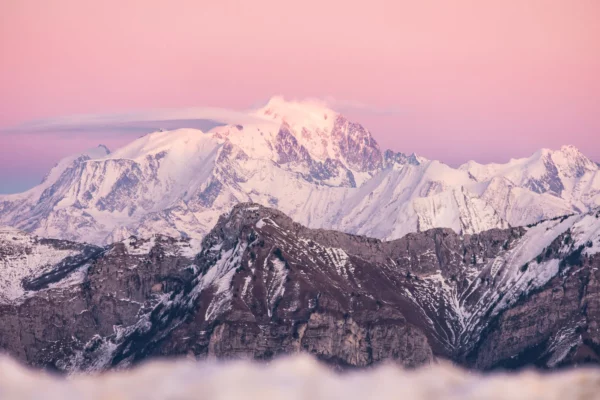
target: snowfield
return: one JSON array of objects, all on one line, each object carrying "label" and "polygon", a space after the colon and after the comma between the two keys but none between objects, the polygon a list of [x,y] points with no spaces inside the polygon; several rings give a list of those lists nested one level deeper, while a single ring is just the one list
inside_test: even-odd
[{"label": "snowfield", "polygon": [[258,364],[246,361],[228,362],[195,362],[183,360],[171,362],[153,362],[129,371],[112,372],[101,375],[75,375],[67,379],[25,369],[8,358],[0,358],[0,398],[13,400],[39,398],[51,400],[84,399],[241,399],[347,399],[459,400],[482,399],[533,400],[596,399],[600,390],[600,369],[565,370],[546,374],[530,371],[518,373],[482,375],[465,371],[443,363],[415,370],[405,370],[393,365],[386,365],[370,370],[338,374],[306,355],[296,355],[291,357],[276,360],[269,364]]}]

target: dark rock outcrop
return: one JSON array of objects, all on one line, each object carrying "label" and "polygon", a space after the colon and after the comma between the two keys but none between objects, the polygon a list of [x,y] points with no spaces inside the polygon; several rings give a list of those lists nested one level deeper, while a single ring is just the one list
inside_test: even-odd
[{"label": "dark rock outcrop", "polygon": [[[0,348],[33,366],[61,370],[69,370],[89,367],[102,362],[92,350],[99,347],[106,348],[107,344],[103,338],[115,334],[126,327],[138,322],[140,316],[152,309],[159,302],[164,293],[181,288],[182,284],[192,276],[192,270],[186,269],[191,263],[191,259],[177,255],[176,251],[186,244],[171,238],[156,236],[149,252],[136,252],[136,246],[148,246],[147,241],[130,238],[126,243],[118,243],[103,249],[95,247],[84,248],[82,254],[89,255],[84,263],[80,263],[71,273],[77,273],[77,267],[85,271],[85,280],[50,287],[47,277],[64,273],[65,260],[57,265],[51,272],[32,279],[24,279],[23,286],[31,292],[16,301],[0,304]],[[71,277],[67,273],[63,279],[67,280]]]},{"label": "dark rock outcrop", "polygon": [[470,356],[470,364],[479,369],[524,367],[533,365],[544,368],[586,364],[591,363],[596,364],[600,362],[600,275],[598,271],[600,257],[596,254],[593,258],[583,257],[581,265],[570,266],[564,265],[560,274],[556,276],[542,289],[520,299],[518,303],[505,311],[491,322],[476,350]]}]

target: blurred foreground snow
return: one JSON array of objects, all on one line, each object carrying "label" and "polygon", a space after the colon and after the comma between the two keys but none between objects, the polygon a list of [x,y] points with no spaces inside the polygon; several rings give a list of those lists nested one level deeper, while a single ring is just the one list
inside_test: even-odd
[{"label": "blurred foreground snow", "polygon": [[405,371],[392,364],[373,369],[341,374],[333,372],[306,355],[297,355],[265,364],[242,361],[224,363],[206,361],[196,363],[182,360],[174,362],[153,362],[132,370],[107,373],[103,375],[58,377],[26,369],[6,357],[0,359],[0,399],[243,399],[361,399],[508,399],[515,400],[524,399],[600,399],[600,369],[583,369],[541,374],[533,371],[511,374],[496,374],[482,375],[470,373],[446,364],[437,365],[413,371]]}]

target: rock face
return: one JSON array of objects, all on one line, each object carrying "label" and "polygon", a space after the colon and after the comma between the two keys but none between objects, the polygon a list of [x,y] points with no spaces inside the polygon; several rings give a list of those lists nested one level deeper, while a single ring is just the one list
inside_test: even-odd
[{"label": "rock face", "polygon": [[[158,308],[118,346],[112,361],[113,365],[127,364],[155,355],[191,354],[197,357],[251,358],[269,359],[278,354],[306,351],[337,366],[367,366],[386,359],[393,359],[407,366],[415,366],[432,361],[433,354],[425,334],[408,320],[394,304],[385,304],[372,294],[374,285],[385,280],[385,274],[377,271],[378,261],[371,264],[349,255],[339,248],[329,248],[330,241],[348,246],[357,245],[367,257],[376,255],[378,241],[331,232],[311,231],[296,224],[280,212],[255,205],[236,207],[228,218],[223,218],[203,242],[203,250],[195,260],[200,267],[198,276],[187,289],[172,296],[163,306]],[[361,282],[370,287],[361,288]]]},{"label": "rock face", "polygon": [[[535,365],[548,368],[598,360],[600,294],[597,269],[600,265],[600,212],[560,217],[523,228],[496,229],[473,235],[459,235],[449,229],[434,229],[389,242],[338,232],[305,228],[277,210],[250,203],[241,204],[222,217],[202,242],[202,249],[197,255],[190,241],[155,235],[151,240],[131,238],[94,252],[84,266],[67,274],[56,274],[58,281],[48,285],[31,287],[27,294],[0,304],[0,347],[30,364],[64,370],[93,370],[128,366],[153,357],[238,358],[268,360],[280,354],[307,352],[337,367],[366,367],[388,359],[406,366],[416,366],[447,358],[466,366],[482,369]],[[23,285],[36,281],[23,276]],[[71,277],[79,272],[80,281]]]},{"label": "rock face", "polygon": [[[137,323],[140,315],[154,307],[165,293],[177,289],[192,275],[192,271],[184,269],[191,264],[189,243],[167,237],[156,236],[150,241],[132,239],[103,248],[92,246],[83,246],[67,242],[52,243],[63,248],[77,248],[88,255],[85,261],[65,274],[64,260],[55,264],[43,277],[53,276],[53,280],[46,279],[45,285],[39,284],[38,272],[34,272],[35,279],[23,278],[22,285],[30,288],[23,296],[0,303],[0,348],[34,366],[62,370],[72,370],[78,368],[92,368],[97,364],[103,365],[103,360],[96,358],[95,352],[102,352],[107,345],[102,338],[119,332],[121,328]],[[1,247],[0,257],[5,261],[6,247]],[[38,246],[34,244],[28,252],[33,254]]]},{"label": "rock face", "polygon": [[597,254],[592,257],[582,257],[579,264],[561,267],[558,277],[554,277],[544,288],[531,294],[503,313],[491,322],[483,339],[471,356],[471,364],[477,368],[486,369],[494,367],[513,368],[532,364],[543,367],[556,367],[600,362],[600,289],[598,268],[600,258]]}]

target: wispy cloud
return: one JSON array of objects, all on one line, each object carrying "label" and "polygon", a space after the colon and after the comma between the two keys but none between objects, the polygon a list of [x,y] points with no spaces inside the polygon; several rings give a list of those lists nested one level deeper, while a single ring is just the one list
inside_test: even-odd
[{"label": "wispy cloud", "polygon": [[362,112],[371,114],[388,115],[398,115],[403,113],[403,108],[394,106],[390,107],[384,107],[357,101],[337,99],[333,97],[326,97],[325,102],[332,108],[340,112]]},{"label": "wispy cloud", "polygon": [[200,107],[192,108],[151,110],[123,113],[74,115],[29,121],[10,128],[2,129],[2,133],[30,133],[53,132],[103,132],[116,131],[125,133],[142,131],[146,132],[158,129],[172,129],[186,127],[207,130],[219,125],[239,123],[243,123],[255,118],[244,112],[220,108]]},{"label": "wispy cloud", "polygon": [[[211,107],[190,107],[179,109],[160,109],[119,113],[73,115],[28,121],[18,125],[0,130],[0,134],[7,134],[24,133],[35,134],[48,132],[62,134],[112,134],[145,133],[160,129],[194,128],[206,131],[216,126],[228,124],[243,124],[258,121],[264,121],[250,112]],[[292,100],[302,102],[316,102],[342,113],[349,112],[358,112],[382,115],[395,115],[401,112],[399,108],[391,107],[380,107],[366,103],[337,99],[330,96],[323,99],[314,99]],[[266,101],[251,108],[255,110],[265,105]]]}]

